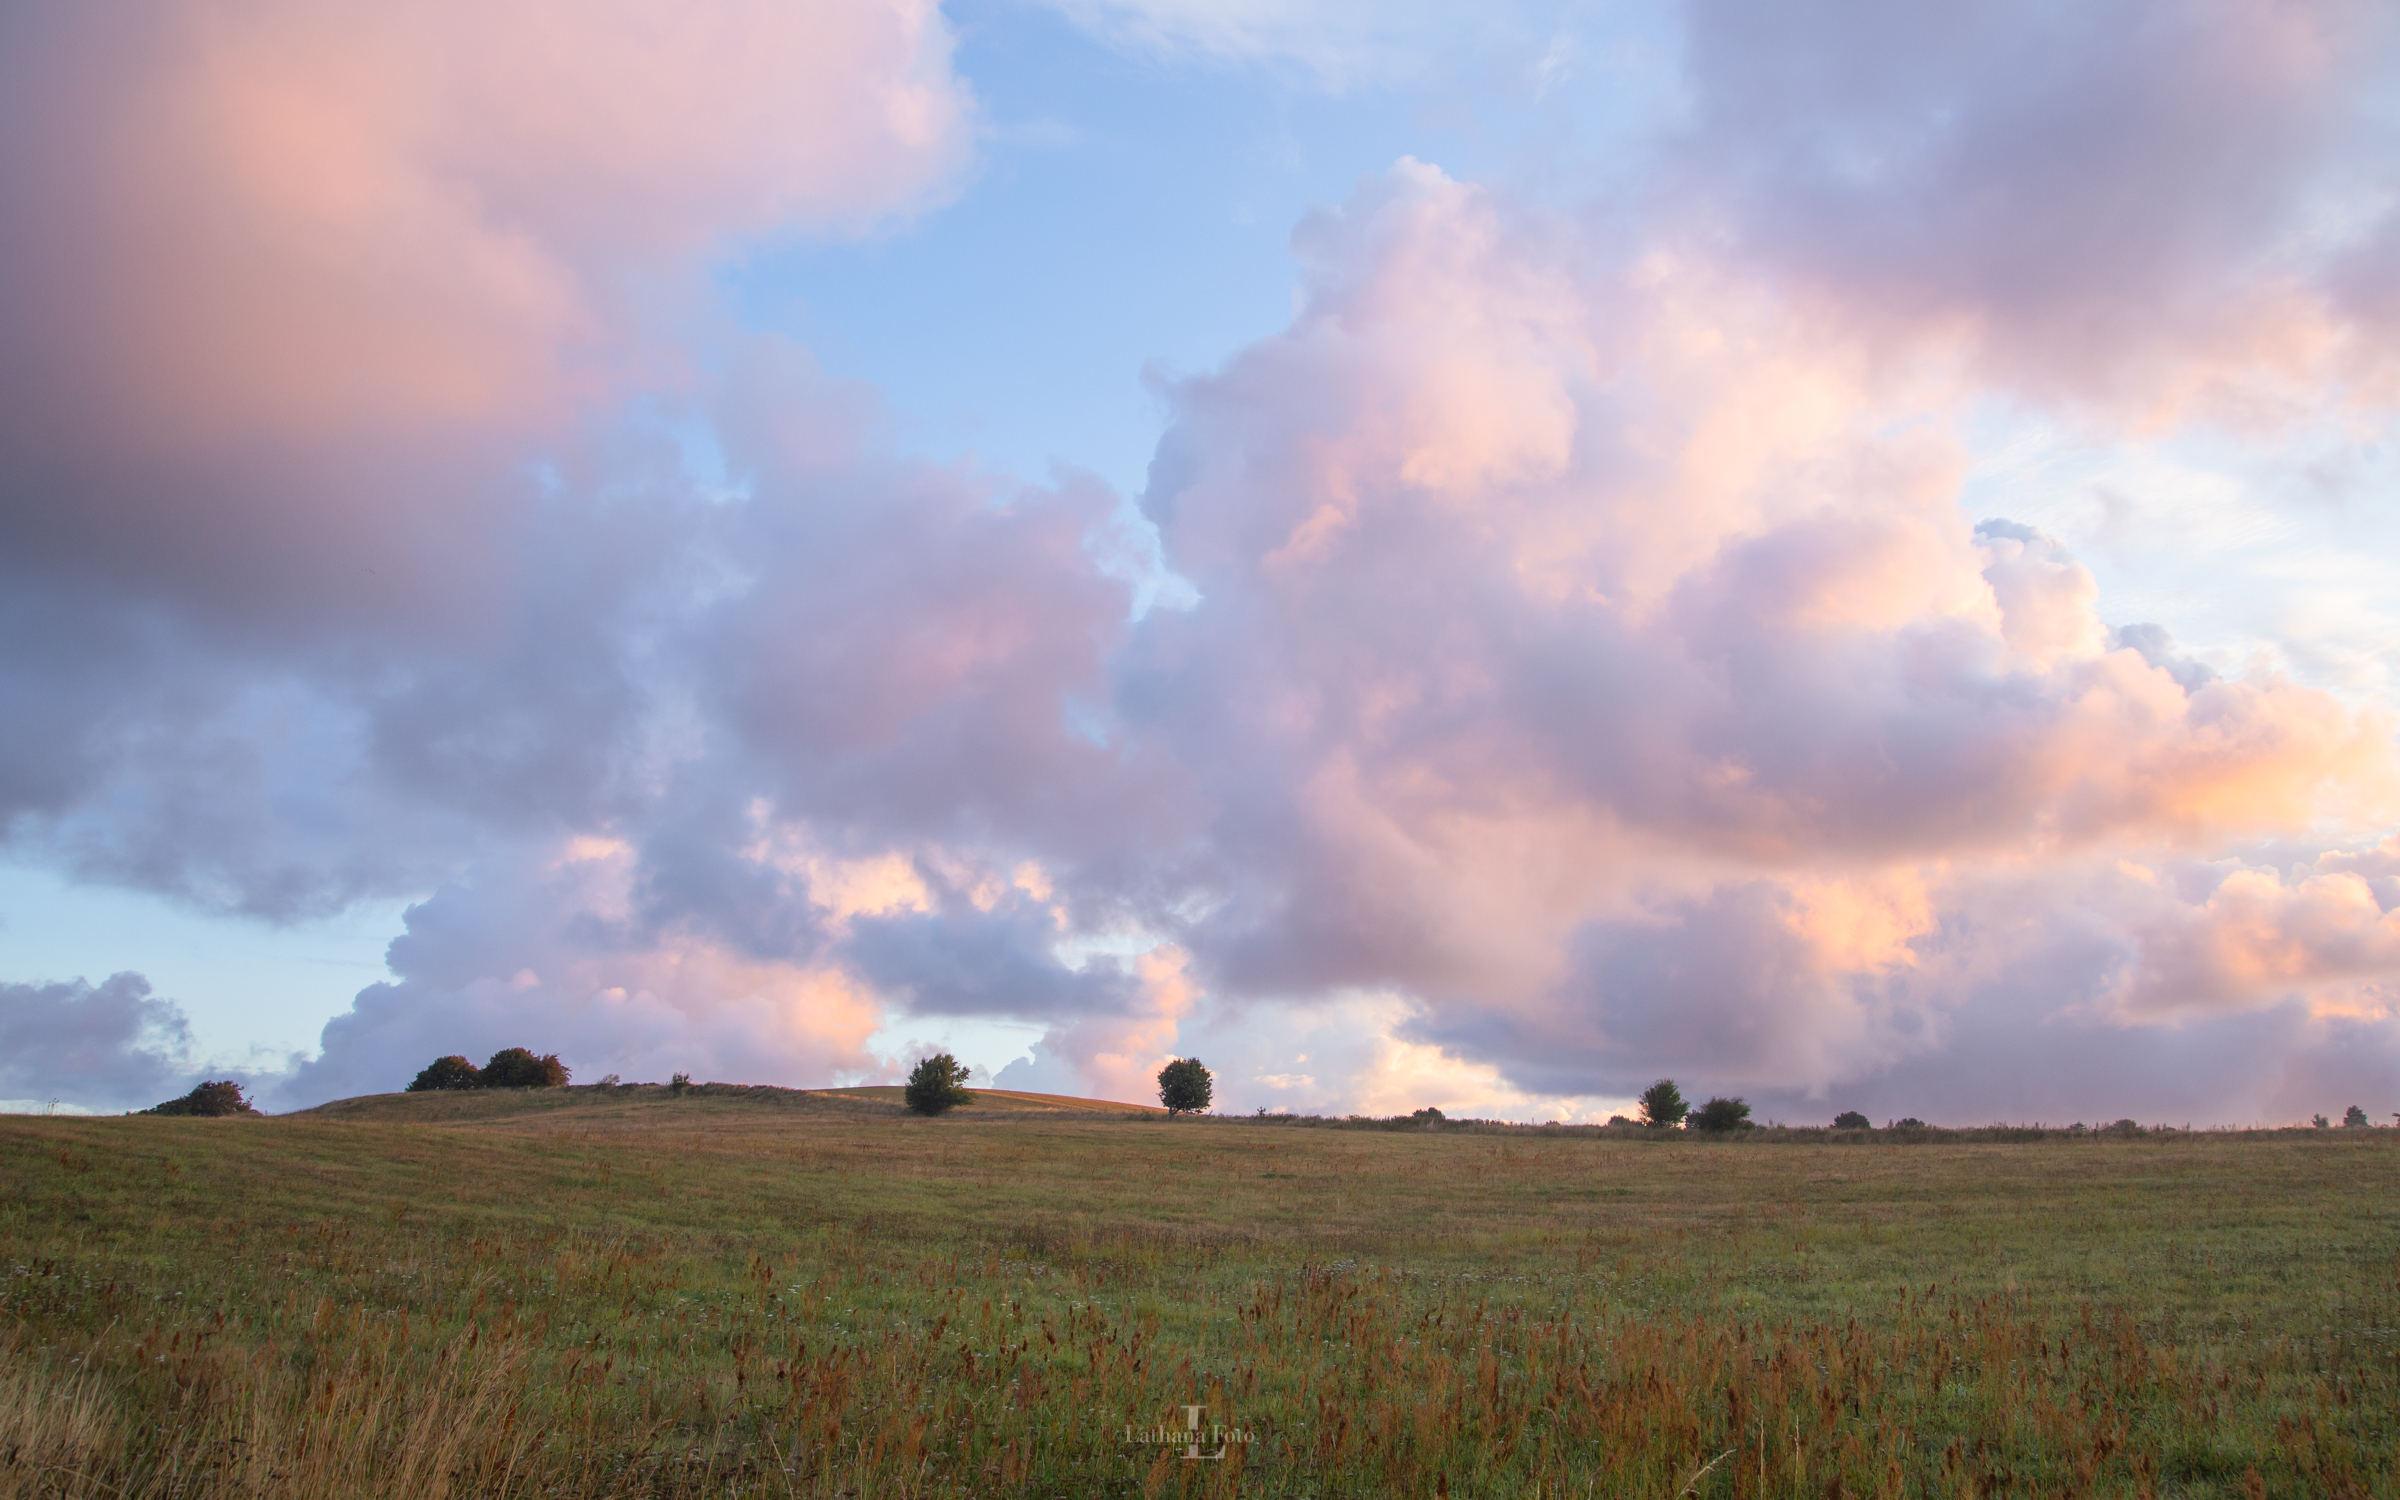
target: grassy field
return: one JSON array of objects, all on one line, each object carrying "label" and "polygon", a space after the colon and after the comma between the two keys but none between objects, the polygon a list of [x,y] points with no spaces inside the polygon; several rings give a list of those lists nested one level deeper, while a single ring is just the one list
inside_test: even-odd
[{"label": "grassy field", "polygon": [[1654,1141],[1543,1129],[1379,1131],[992,1106],[925,1122],[871,1097],[712,1088],[384,1097],[278,1119],[0,1119],[0,1496],[1202,1495],[1399,1496],[2400,1495],[2400,1131],[1965,1140],[1801,1137]]}]

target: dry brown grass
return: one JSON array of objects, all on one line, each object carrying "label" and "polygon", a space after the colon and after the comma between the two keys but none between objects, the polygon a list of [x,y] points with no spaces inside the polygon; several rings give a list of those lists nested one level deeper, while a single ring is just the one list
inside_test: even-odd
[{"label": "dry brown grass", "polygon": [[[2391,1495],[2400,1492],[2400,1136],[2149,1137],[2091,1142],[1749,1145],[1514,1134],[1335,1132],[1026,1112],[920,1121],[868,1102],[577,1090],[517,1107],[381,1100],[307,1119],[0,1122],[0,1495],[1483,1495]],[[1188,1404],[1256,1439],[1209,1463],[1125,1432],[1181,1424]]]}]

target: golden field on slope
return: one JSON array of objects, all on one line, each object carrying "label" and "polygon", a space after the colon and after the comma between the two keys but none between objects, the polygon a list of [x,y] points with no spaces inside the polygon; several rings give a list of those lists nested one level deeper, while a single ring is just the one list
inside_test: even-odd
[{"label": "golden field on slope", "polygon": [[1381,1130],[991,1106],[922,1121],[872,1097],[713,1086],[378,1097],[278,1119],[0,1119],[0,1496],[1209,1495],[2400,1495],[2400,1131],[2154,1135],[2003,1142],[1771,1134],[1720,1141],[1536,1129]]}]

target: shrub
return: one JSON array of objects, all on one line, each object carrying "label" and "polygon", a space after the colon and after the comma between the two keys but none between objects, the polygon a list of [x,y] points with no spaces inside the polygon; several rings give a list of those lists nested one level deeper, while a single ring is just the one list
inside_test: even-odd
[{"label": "shrub", "polygon": [[1696,1130],[1719,1133],[1752,1128],[1749,1118],[1752,1109],[1742,1098],[1713,1097],[1689,1116],[1689,1124]]},{"label": "shrub", "polygon": [[1871,1129],[1871,1120],[1861,1112],[1852,1110],[1839,1113],[1832,1124],[1834,1129]]},{"label": "shrub", "polygon": [[404,1091],[413,1092],[473,1089],[483,1086],[482,1073],[465,1057],[458,1054],[438,1058],[418,1073]]},{"label": "shrub", "polygon": [[1207,1110],[1213,1098],[1213,1078],[1198,1058],[1181,1058],[1170,1062],[1157,1075],[1161,1103],[1172,1115],[1183,1112],[1198,1112]]},{"label": "shrub", "polygon": [[2354,1104],[2346,1109],[2342,1123],[2345,1128],[2368,1128],[2371,1122],[2361,1107]]},{"label": "shrub", "polygon": [[2130,1118],[2122,1118],[2105,1128],[2112,1133],[2129,1136],[2142,1134],[2142,1128],[2137,1121]]},{"label": "shrub", "polygon": [[1924,1120],[1911,1116],[1899,1119],[1889,1128],[1900,1129],[1925,1129],[1930,1128]]},{"label": "shrub", "polygon": [[508,1048],[495,1053],[481,1071],[481,1086],[487,1088],[533,1088],[563,1086],[569,1081],[569,1071],[555,1054],[537,1056],[523,1048]]},{"label": "shrub", "polygon": [[963,1086],[969,1077],[969,1070],[946,1051],[921,1060],[912,1072],[904,1089],[905,1102],[910,1109],[922,1115],[935,1116],[951,1108],[972,1102],[973,1094]]},{"label": "shrub", "polygon": [[1672,1079],[1660,1079],[1642,1093],[1638,1100],[1644,1123],[1654,1128],[1673,1128],[1681,1124],[1689,1113],[1689,1107]]},{"label": "shrub", "polygon": [[669,1086],[671,1093],[678,1096],[693,1085],[689,1073],[676,1072],[671,1075]]},{"label": "shrub", "polygon": [[201,1082],[186,1096],[164,1102],[140,1113],[147,1115],[221,1117],[260,1113],[245,1099],[240,1083],[231,1080]]},{"label": "shrub", "polygon": [[1433,1124],[1442,1123],[1446,1117],[1438,1107],[1429,1107],[1416,1110],[1412,1114],[1411,1119],[1418,1122]]}]

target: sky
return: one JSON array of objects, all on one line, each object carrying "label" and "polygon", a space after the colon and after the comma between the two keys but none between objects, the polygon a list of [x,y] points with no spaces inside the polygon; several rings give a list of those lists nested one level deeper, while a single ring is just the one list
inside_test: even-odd
[{"label": "sky", "polygon": [[122,1111],[231,1075],[273,1110],[398,1088],[436,1055],[555,1050],[581,1079],[882,1083],[946,1048],[988,1084],[1141,1101],[1173,1056],[1210,1065],[1219,1109],[1604,1120],[1659,1076],[1774,1118],[2248,1124],[2400,1110],[2400,151],[2400,18],[2377,0],[2200,0],[1418,5],[1169,0],[433,0],[390,13],[288,0],[99,0],[0,20],[0,1108]]}]

